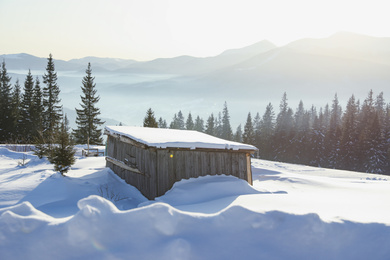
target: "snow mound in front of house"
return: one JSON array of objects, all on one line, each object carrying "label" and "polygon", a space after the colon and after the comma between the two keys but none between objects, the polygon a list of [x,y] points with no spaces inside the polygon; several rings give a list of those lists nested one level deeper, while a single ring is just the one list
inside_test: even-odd
[{"label": "snow mound in front of house", "polygon": [[297,215],[274,211],[263,213],[255,212],[239,206],[230,207],[216,214],[203,215],[181,211],[165,203],[157,203],[143,207],[122,212],[111,202],[99,196],[92,195],[78,202],[79,211],[72,217],[64,219],[57,219],[45,216],[26,203],[18,207],[11,207],[3,210],[0,216],[0,251],[5,259],[304,259],[386,259],[390,252],[390,227],[383,224],[363,224],[350,222],[336,223],[326,223],[315,214]]},{"label": "snow mound in front of house", "polygon": [[184,179],[175,183],[171,189],[164,195],[156,199],[156,201],[162,201],[167,202],[177,205],[189,203],[196,203],[216,199],[223,197],[236,196],[247,194],[260,194],[261,192],[249,185],[247,181],[238,178],[234,176],[226,175],[217,175],[212,176],[211,175],[188,179]]}]

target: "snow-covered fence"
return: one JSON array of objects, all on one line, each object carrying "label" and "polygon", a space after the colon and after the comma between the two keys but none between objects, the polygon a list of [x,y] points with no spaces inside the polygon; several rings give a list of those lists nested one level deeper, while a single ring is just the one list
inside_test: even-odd
[{"label": "snow-covered fence", "polygon": [[3,145],[0,145],[0,147],[4,147],[10,150],[17,152],[29,152],[34,150],[35,146],[30,144],[7,144]]}]

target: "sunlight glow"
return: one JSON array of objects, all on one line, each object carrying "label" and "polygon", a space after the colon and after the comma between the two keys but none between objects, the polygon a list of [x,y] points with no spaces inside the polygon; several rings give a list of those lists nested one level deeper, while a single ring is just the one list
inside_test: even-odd
[{"label": "sunlight glow", "polygon": [[291,1],[285,0],[264,1],[248,0],[215,0],[211,1],[201,0],[154,0],[138,1],[116,0],[54,1],[2,0],[0,4],[0,23],[2,34],[1,54],[26,52],[35,55],[46,57],[50,52],[54,53],[56,58],[67,59],[89,56],[129,58],[140,60],[148,60],[159,57],[170,57],[182,55],[203,56],[217,55],[227,49],[243,47],[265,39],[279,45],[284,45],[300,38],[312,38],[327,37],[339,31],[348,31],[376,36],[389,36],[390,17],[387,13],[387,2],[382,0],[363,1],[341,0],[316,1],[302,0]]}]

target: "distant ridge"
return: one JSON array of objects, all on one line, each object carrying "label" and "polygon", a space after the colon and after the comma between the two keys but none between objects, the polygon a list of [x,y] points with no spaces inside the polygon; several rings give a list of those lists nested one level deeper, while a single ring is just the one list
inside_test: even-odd
[{"label": "distant ridge", "polygon": [[231,49],[225,51],[220,54],[223,55],[234,55],[242,53],[251,54],[259,54],[268,51],[277,47],[276,45],[271,42],[267,40],[262,40],[264,41],[261,41],[243,48]]},{"label": "distant ridge", "polygon": [[[324,106],[337,93],[341,104],[345,104],[351,94],[355,94],[356,99],[364,100],[370,88],[376,94],[388,91],[390,87],[390,37],[375,37],[345,32],[338,32],[328,37],[319,39],[301,39],[279,47],[266,40],[241,48],[227,50],[216,56],[203,58],[188,56],[158,59],[142,62],[132,60],[90,57],[66,61],[55,60],[64,107],[74,108],[79,106],[80,85],[88,62],[91,62],[93,74],[96,78],[97,88],[101,97],[100,106],[105,118],[113,118],[128,125],[141,125],[146,110],[151,106],[158,116],[169,121],[180,109],[185,113],[203,114],[203,119],[212,112],[217,112],[226,100],[233,118],[240,119],[245,118],[249,111],[262,111],[270,101],[276,109],[282,95],[285,91],[293,108],[303,99],[306,110],[312,104],[318,107]],[[36,70],[33,75],[41,76],[46,67],[47,59],[21,53],[22,54],[0,55],[0,60],[5,60],[7,68],[11,73],[13,83],[18,78],[22,83],[29,69]],[[246,123],[241,121],[233,124]]]}]

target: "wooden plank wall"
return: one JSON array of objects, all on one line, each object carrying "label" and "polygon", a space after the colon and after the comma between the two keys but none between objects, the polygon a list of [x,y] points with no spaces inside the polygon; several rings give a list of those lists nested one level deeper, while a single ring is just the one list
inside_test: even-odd
[{"label": "wooden plank wall", "polygon": [[250,158],[248,154],[236,151],[223,152],[217,151],[199,151],[195,150],[142,148],[137,146],[122,142],[117,138],[108,135],[107,156],[115,159],[124,163],[132,168],[138,169],[141,173],[138,173],[124,169],[108,161],[107,166],[111,168],[116,174],[130,184],[136,187],[149,199],[153,199],[164,194],[172,187],[174,183],[183,179],[195,178],[201,176],[222,174],[235,176],[252,184]]},{"label": "wooden plank wall", "polygon": [[203,151],[181,150],[174,150],[176,149],[167,150],[159,149],[157,152],[157,196],[161,196],[172,187],[174,183],[183,179],[195,178],[200,176],[224,174],[227,175],[232,175],[245,180],[251,183],[251,179],[249,179],[246,154],[241,152],[213,152]]},{"label": "wooden plank wall", "polygon": [[157,196],[157,180],[156,167],[157,163],[156,150],[152,148],[144,149],[128,144],[121,142],[116,138],[108,135],[107,156],[115,159],[139,170],[141,173],[130,171],[122,168],[107,161],[106,165],[110,168],[120,177],[130,184],[138,188],[145,197],[152,199]]}]

